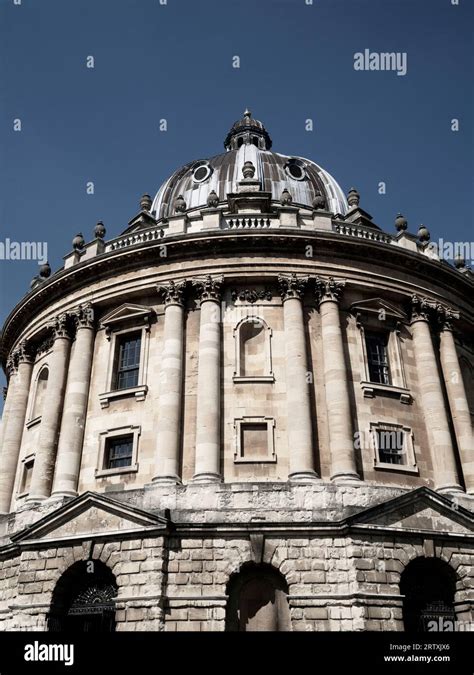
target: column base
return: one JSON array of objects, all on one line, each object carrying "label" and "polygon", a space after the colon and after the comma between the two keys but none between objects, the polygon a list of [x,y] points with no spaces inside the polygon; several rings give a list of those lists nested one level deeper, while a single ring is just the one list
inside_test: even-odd
[{"label": "column base", "polygon": [[435,488],[435,491],[441,494],[460,494],[464,495],[466,494],[462,487],[459,485],[455,484],[453,485],[443,486]]},{"label": "column base", "polygon": [[289,474],[288,478],[289,482],[296,483],[306,483],[321,482],[322,479],[318,476],[316,472],[312,470],[307,471],[300,471],[294,472]]},{"label": "column base", "polygon": [[338,485],[357,486],[363,482],[357,473],[346,472],[348,473],[342,473],[334,474],[331,478],[331,482],[332,482]]},{"label": "column base", "polygon": [[191,483],[197,484],[204,483],[202,484],[209,483],[222,483],[222,475],[215,473],[208,472],[210,473],[203,473],[197,474],[192,478]]},{"label": "column base", "polygon": [[48,499],[54,500],[64,498],[75,498],[79,495],[77,491],[70,491],[64,490],[66,491],[60,491],[54,492],[52,493],[50,498]]},{"label": "column base", "polygon": [[26,498],[26,503],[30,504],[30,505],[42,503],[46,501],[49,497],[45,496],[41,496],[31,495]]},{"label": "column base", "polygon": [[182,482],[179,476],[172,474],[174,475],[158,476],[152,478],[152,484],[171,485],[181,485]]}]

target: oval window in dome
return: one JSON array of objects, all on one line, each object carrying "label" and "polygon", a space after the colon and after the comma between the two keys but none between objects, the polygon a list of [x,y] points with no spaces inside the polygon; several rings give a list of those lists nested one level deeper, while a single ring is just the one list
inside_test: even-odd
[{"label": "oval window in dome", "polygon": [[286,164],[285,169],[287,174],[294,180],[300,181],[305,179],[306,173],[304,165],[300,160],[296,159],[292,159]]},{"label": "oval window in dome", "polygon": [[203,182],[209,178],[212,172],[211,167],[207,163],[203,163],[194,168],[193,175],[193,181],[199,183]]}]

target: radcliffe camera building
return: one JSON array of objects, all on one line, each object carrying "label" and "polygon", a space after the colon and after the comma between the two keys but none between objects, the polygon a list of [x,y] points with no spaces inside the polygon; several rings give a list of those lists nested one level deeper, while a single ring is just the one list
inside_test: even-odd
[{"label": "radcliffe camera building", "polygon": [[267,129],[247,111],[226,135],[224,153],[177,168],[152,199],[144,194],[139,211],[120,236],[106,241],[104,224],[98,222],[91,241],[78,234],[59,271],[42,266],[29,291],[8,316],[3,329],[1,357],[8,376],[0,456],[0,625],[2,630],[99,631],[222,631],[425,630],[430,621],[474,622],[473,545],[474,459],[471,422],[474,411],[473,275],[460,256],[454,266],[438,258],[424,226],[412,235],[400,213],[391,232],[381,229],[361,205],[355,188],[345,196],[335,179],[311,160],[275,152]]}]

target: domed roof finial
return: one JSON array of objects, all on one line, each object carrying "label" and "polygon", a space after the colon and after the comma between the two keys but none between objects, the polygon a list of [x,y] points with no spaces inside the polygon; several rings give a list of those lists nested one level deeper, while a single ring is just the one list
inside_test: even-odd
[{"label": "domed roof finial", "polygon": [[347,197],[347,201],[350,207],[358,207],[359,205],[360,200],[360,196],[356,189],[353,186],[349,191]]},{"label": "domed roof finial", "polygon": [[143,194],[140,200],[140,209],[149,212],[151,208],[152,204],[152,200],[149,194],[145,193],[146,194]]},{"label": "domed roof finial", "polygon": [[252,144],[263,150],[268,150],[272,147],[272,142],[270,137],[262,122],[252,117],[251,112],[247,107],[241,119],[235,122],[225,138],[224,145],[227,150],[236,150],[243,144]]},{"label": "domed roof finial", "polygon": [[244,163],[244,164],[242,168],[242,172],[244,177],[244,179],[251,179],[254,177],[255,173],[255,168],[254,164],[250,161],[249,160]]},{"label": "domed roof finial", "polygon": [[462,270],[466,269],[466,262],[463,254],[459,248],[458,249],[454,257],[454,265],[458,270]]},{"label": "domed roof finial", "polygon": [[430,238],[430,233],[428,229],[422,224],[421,224],[418,231],[417,235],[420,242],[423,243],[429,242]]},{"label": "domed roof finial", "polygon": [[395,221],[395,226],[397,230],[397,231],[402,232],[406,230],[408,225],[407,219],[400,213],[398,213],[396,218]]}]

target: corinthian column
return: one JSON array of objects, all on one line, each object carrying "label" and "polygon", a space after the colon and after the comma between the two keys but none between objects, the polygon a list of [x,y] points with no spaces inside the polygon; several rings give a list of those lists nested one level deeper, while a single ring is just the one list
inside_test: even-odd
[{"label": "corinthian column", "polygon": [[308,279],[293,275],[280,275],[278,279],[280,286],[283,305],[286,359],[286,385],[287,419],[289,457],[289,480],[302,481],[313,480],[318,478],[314,468],[313,442],[307,356],[303,309],[303,297]]},{"label": "corinthian column", "polygon": [[193,480],[197,482],[221,481],[220,464],[220,342],[221,327],[220,310],[221,290],[223,279],[208,276],[201,280],[193,280],[193,285],[197,290],[200,297],[200,329],[197,398],[196,421],[197,425],[196,442],[195,472]]},{"label": "corinthian column", "polygon": [[3,442],[0,457],[0,513],[9,513],[18,461],[27,407],[33,366],[33,360],[26,341],[23,341],[10,357],[7,363],[7,368],[10,373],[10,379],[6,405],[8,412],[3,433]]},{"label": "corinthian column", "polygon": [[460,316],[448,308],[439,306],[438,315],[441,323],[440,340],[440,356],[443,374],[459,451],[466,490],[469,494],[474,494],[474,448],[470,412],[453,335],[452,321]]},{"label": "corinthian column", "polygon": [[68,331],[69,318],[68,314],[61,314],[54,321],[51,327],[53,331],[53,349],[49,360],[50,364],[45,403],[42,414],[38,445],[34,463],[30,489],[28,500],[33,501],[42,500],[50,496],[55,464],[56,450],[61,420],[71,339]]},{"label": "corinthian column", "polygon": [[87,408],[89,396],[90,377],[92,365],[94,338],[94,314],[91,304],[86,304],[79,307],[73,315],[76,328],[76,335],[68,371],[67,381],[59,439],[52,493],[56,496],[76,496],[81,459]]},{"label": "corinthian column", "polygon": [[339,301],[345,285],[345,281],[336,281],[331,278],[326,279],[316,278],[316,284],[317,294],[321,318],[325,392],[329,432],[329,440],[331,463],[331,479],[336,482],[347,483],[352,483],[360,480],[356,466],[354,442],[348,383],[348,375],[345,363],[343,343],[339,312]]},{"label": "corinthian column", "polygon": [[439,376],[436,356],[433,345],[429,321],[430,313],[436,308],[435,304],[415,295],[412,298],[412,310],[411,327],[423,413],[425,420],[434,474],[435,489],[441,492],[449,492],[461,490],[458,479],[454,451],[446,408]]},{"label": "corinthian column", "polygon": [[185,281],[177,282],[172,281],[166,284],[157,286],[158,292],[164,296],[165,308],[163,347],[161,357],[160,388],[158,410],[158,423],[155,458],[155,475],[152,481],[180,483],[180,450],[182,415],[183,359],[184,337],[184,299]]}]

